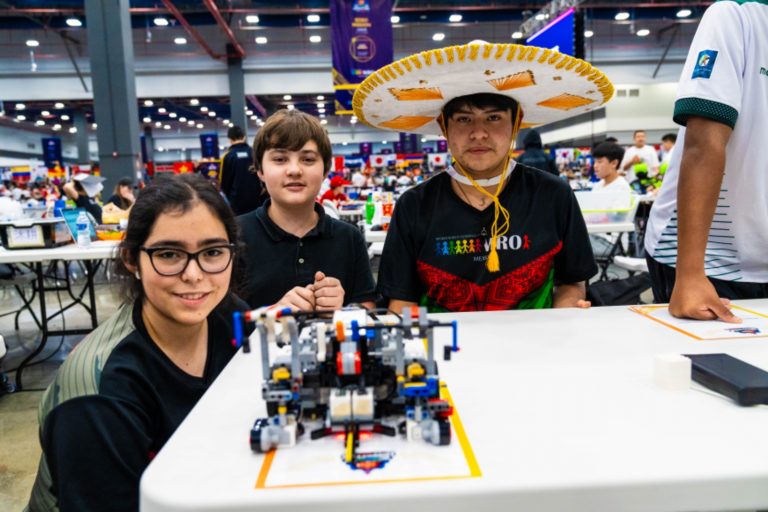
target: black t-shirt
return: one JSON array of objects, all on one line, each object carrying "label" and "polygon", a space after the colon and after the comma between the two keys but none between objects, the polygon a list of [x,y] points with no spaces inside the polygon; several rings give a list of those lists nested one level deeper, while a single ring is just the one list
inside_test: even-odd
[{"label": "black t-shirt", "polygon": [[109,354],[101,375],[97,394],[81,396],[69,399],[58,405],[46,416],[41,441],[52,480],[52,490],[61,511],[138,511],[139,483],[142,472],[237,351],[232,345],[232,311],[246,309],[246,305],[238,299],[228,298],[208,316],[208,351],[203,377],[191,376],[174,364],[151,339],[142,320],[140,303],[134,305],[132,317],[135,328],[119,342]]},{"label": "black t-shirt", "polygon": [[79,192],[77,197],[74,201],[77,207],[85,209],[94,218],[98,224],[102,224],[102,209],[96,201],[92,198],[88,196],[84,193]]},{"label": "black t-shirt", "polygon": [[222,159],[221,178],[221,189],[229,201],[235,215],[241,215],[254,210],[264,203],[268,196],[264,191],[263,185],[256,173],[252,171],[253,159],[253,153],[251,147],[246,142],[240,142],[232,145]]},{"label": "black t-shirt", "polygon": [[272,202],[268,200],[265,204],[255,211],[238,217],[242,239],[246,247],[241,258],[243,273],[239,295],[253,308],[275,303],[294,287],[312,284],[316,271],[322,271],[325,275],[339,279],[345,292],[344,304],[376,300],[375,287],[364,239],[359,230],[347,223],[328,217],[320,205],[315,203],[315,210],[319,216],[318,224],[301,239],[284,231],[271,220],[266,212]]},{"label": "black t-shirt", "polygon": [[383,251],[378,278],[378,291],[387,298],[415,302],[428,307],[433,311],[469,311],[523,309],[551,307],[554,283],[575,283],[589,279],[597,271],[583,218],[573,192],[565,182],[541,171],[517,163],[499,199],[510,212],[510,230],[496,242],[501,271],[493,273],[486,269],[494,211],[493,203],[481,212],[462,201],[452,190],[450,175],[442,173],[405,192],[397,202]]}]

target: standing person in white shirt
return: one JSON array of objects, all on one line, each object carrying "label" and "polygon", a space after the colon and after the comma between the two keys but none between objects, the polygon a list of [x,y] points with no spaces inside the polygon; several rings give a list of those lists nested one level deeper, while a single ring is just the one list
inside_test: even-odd
[{"label": "standing person in white shirt", "polygon": [[631,191],[628,183],[619,173],[618,167],[623,158],[624,150],[621,146],[608,142],[604,142],[595,147],[592,152],[595,172],[600,181],[594,184],[592,188],[593,191],[625,191],[628,195]]},{"label": "standing person in white shirt", "polygon": [[740,321],[729,309],[727,299],[764,298],[768,295],[768,160],[758,155],[765,144],[768,127],[768,3],[754,1],[721,1],[710,6],[703,16],[692,43],[680,80],[673,119],[683,127],[662,187],[652,209],[645,242],[655,301],[670,302],[669,311],[673,316],[699,319],[719,319],[730,322]]},{"label": "standing person in white shirt", "polygon": [[[636,172],[641,171],[644,163],[649,178],[655,176],[659,168],[659,160],[655,148],[646,144],[647,137],[645,130],[636,130],[633,135],[634,145],[627,148],[621,163],[621,171],[625,173],[625,178],[629,184],[636,180]],[[640,164],[640,169],[635,167]]]}]

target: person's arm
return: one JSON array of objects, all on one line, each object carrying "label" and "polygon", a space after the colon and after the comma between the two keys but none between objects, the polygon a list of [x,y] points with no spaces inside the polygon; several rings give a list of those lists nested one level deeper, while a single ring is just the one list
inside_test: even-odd
[{"label": "person's arm", "polygon": [[620,169],[624,171],[626,171],[635,164],[635,160],[634,159],[630,157],[631,151],[631,149],[626,149],[625,154],[621,163]]},{"label": "person's arm", "polygon": [[586,289],[584,281],[575,283],[561,284],[555,286],[553,297],[553,308],[565,308],[570,307],[587,308],[591,307],[591,302],[586,300]]},{"label": "person's arm", "polygon": [[725,167],[725,149],[733,129],[725,124],[701,117],[691,116],[688,120],[679,178],[677,203],[678,213],[678,250],[675,283],[670,301],[669,310],[672,316],[704,320],[719,319],[729,322],[741,321],[729,310],[727,299],[720,299],[705,273],[704,263],[707,240],[716,207]]},{"label": "person's arm", "polygon": [[61,187],[64,192],[70,199],[75,200],[79,197],[79,194],[75,187],[74,182],[67,182]]},{"label": "person's arm", "polygon": [[401,314],[403,309],[403,308],[407,308],[417,306],[417,303],[395,299],[390,299],[388,306],[388,310],[394,313]]}]

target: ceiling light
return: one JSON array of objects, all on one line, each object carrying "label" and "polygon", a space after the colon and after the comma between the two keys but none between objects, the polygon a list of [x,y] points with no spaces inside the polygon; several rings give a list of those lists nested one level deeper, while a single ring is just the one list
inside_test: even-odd
[{"label": "ceiling light", "polygon": [[164,150],[164,148],[160,147],[158,147],[157,150],[159,152],[163,152]]},{"label": "ceiling light", "polygon": [[590,38],[593,37],[594,33],[592,30],[586,30],[584,33],[584,37],[586,38]]},{"label": "ceiling light", "polygon": [[184,45],[187,43],[187,39],[183,37],[178,37],[174,38],[174,43],[178,45]]},{"label": "ceiling light", "polygon": [[387,142],[388,141],[384,140],[380,143],[385,144],[387,144]]},{"label": "ceiling light", "polygon": [[41,113],[42,116],[45,117],[49,117],[51,115],[49,111],[45,110],[44,109]]},{"label": "ceiling light", "polygon": [[23,103],[18,103],[15,105],[15,109],[18,110],[24,110],[26,107],[27,106]]},{"label": "ceiling light", "polygon": [[536,15],[535,18],[538,21],[542,21],[546,19],[547,19],[548,16],[544,13],[540,13]]},{"label": "ceiling light", "polygon": [[325,107],[324,103],[318,102],[317,105],[318,108],[325,108]]},{"label": "ceiling light", "polygon": [[510,36],[514,39],[522,39],[523,35],[522,32],[518,31],[516,31]]},{"label": "ceiling light", "polygon": [[247,23],[255,24],[259,23],[260,20],[258,15],[247,15],[246,18],[245,17]]},{"label": "ceiling light", "polygon": [[326,110],[325,108],[322,108],[318,109],[318,112],[322,114],[323,114],[327,111]]},{"label": "ceiling light", "polygon": [[350,120],[351,125],[352,124],[356,124],[357,123],[357,119],[356,117],[352,117]]},{"label": "ceiling light", "polygon": [[323,101],[324,99],[324,95],[319,95],[315,98],[319,101]]},{"label": "ceiling light", "polygon": [[320,125],[326,125],[327,123],[327,119],[321,119],[320,123],[322,124]]},{"label": "ceiling light", "polygon": [[147,116],[142,119],[144,123],[150,123],[152,122],[151,117]]},{"label": "ceiling light", "polygon": [[149,107],[153,106],[154,104],[154,102],[150,99],[148,99],[143,102],[144,106]]},{"label": "ceiling light", "polygon": [[75,17],[69,17],[71,18],[67,18],[65,22],[67,26],[72,27],[81,27],[83,22],[79,19]]},{"label": "ceiling light", "polygon": [[348,144],[349,143],[345,141],[343,142],[342,143],[343,146],[347,146]]},{"label": "ceiling light", "polygon": [[187,118],[185,117],[180,117],[179,120],[179,122],[183,122],[182,123],[187,121]]},{"label": "ceiling light", "polygon": [[246,106],[246,111],[245,111],[247,116],[249,116],[253,115],[253,111],[249,109],[248,110]]},{"label": "ceiling light", "polygon": [[169,117],[175,119],[177,116],[178,115],[174,112],[170,112],[172,113],[169,113]]},{"label": "ceiling light", "polygon": [[66,106],[63,103],[59,102],[58,102],[54,104],[54,108],[58,109],[62,109]]},{"label": "ceiling light", "polygon": [[163,17],[158,17],[154,18],[153,23],[157,26],[163,27],[168,26],[169,23],[167,19]]},{"label": "ceiling light", "polygon": [[62,121],[68,121],[70,118],[70,116],[65,114],[63,115],[60,116],[60,117]]},{"label": "ceiling light", "polygon": [[641,37],[645,37],[649,35],[650,34],[650,30],[648,29],[641,29],[636,32],[637,37],[638,36]]},{"label": "ceiling light", "polygon": [[307,15],[307,21],[311,23],[318,23],[320,20],[320,16],[316,14],[311,14]]},{"label": "ceiling light", "polygon": [[190,99],[190,105],[195,106],[197,106],[199,104],[199,100],[194,98],[192,99]]},{"label": "ceiling light", "polygon": [[31,47],[38,47],[40,43],[39,42],[39,41],[32,39],[26,41],[26,46]]},{"label": "ceiling light", "polygon": [[462,21],[463,18],[461,14],[451,14],[449,17],[449,22],[453,23],[457,23]]},{"label": "ceiling light", "polygon": [[268,40],[267,37],[261,36],[257,37],[255,39],[256,44],[267,44]]},{"label": "ceiling light", "polygon": [[208,116],[211,117],[215,117],[216,115],[217,114],[213,111],[209,111],[211,112],[208,112]]},{"label": "ceiling light", "polygon": [[22,121],[26,120],[26,116],[24,115],[17,115],[16,118],[17,120]]},{"label": "ceiling light", "polygon": [[196,126],[196,128],[201,129],[203,128],[203,124],[201,123],[197,123]]},{"label": "ceiling light", "polygon": [[162,125],[163,124],[159,121],[156,121],[155,124],[156,127],[161,127]]},{"label": "ceiling light", "polygon": [[60,124],[56,124],[52,126],[53,130],[58,131],[62,128],[62,125]]},{"label": "ceiling light", "polygon": [[618,21],[624,21],[630,18],[630,13],[625,11],[621,11],[615,15],[615,20]]},{"label": "ceiling light", "polygon": [[322,39],[320,35],[312,35],[309,37],[309,41],[312,43],[319,43],[323,40]]},{"label": "ceiling light", "polygon": [[253,115],[249,117],[251,118],[250,119],[254,121],[258,120],[258,116],[254,115]]},{"label": "ceiling light", "polygon": [[425,138],[421,138],[421,143],[426,143],[427,141],[427,139]]},{"label": "ceiling light", "polygon": [[37,120],[35,123],[36,126],[43,126],[45,125],[45,121],[41,120]]},{"label": "ceiling light", "polygon": [[693,12],[689,9],[682,9],[677,12],[676,16],[679,18],[684,18],[689,17],[692,13]]},{"label": "ceiling light", "polygon": [[207,106],[204,106],[200,107],[200,112],[203,112],[204,113],[208,111],[208,107]]},{"label": "ceiling light", "polygon": [[287,101],[292,99],[292,96],[289,94],[287,94],[283,96],[283,100],[286,100]]},{"label": "ceiling light", "polygon": [[189,126],[193,126],[195,125],[195,121],[191,120],[187,121],[187,123]]},{"label": "ceiling light", "polygon": [[161,107],[159,108],[158,109],[158,113],[163,114],[165,114],[167,111],[165,107]]},{"label": "ceiling light", "polygon": [[163,129],[166,130],[170,130],[171,128],[172,127],[168,124],[164,124],[166,125],[163,125]]},{"label": "ceiling light", "polygon": [[433,41],[443,41],[445,38],[445,34],[443,33],[434,33],[432,37]]},{"label": "ceiling light", "polygon": [[394,16],[391,16],[390,20],[392,24],[396,24],[400,23],[400,17],[396,15],[392,15]]},{"label": "ceiling light", "polygon": [[69,133],[73,134],[77,132],[77,128],[75,127],[70,127],[68,131],[69,131]]},{"label": "ceiling light", "polygon": [[91,127],[93,128],[91,129],[97,129],[98,126],[97,123],[92,123]]},{"label": "ceiling light", "polygon": [[318,116],[321,118],[325,118],[327,116],[323,113],[322,113]]},{"label": "ceiling light", "polygon": [[288,104],[287,107],[288,110],[293,110],[295,108],[293,104]]}]

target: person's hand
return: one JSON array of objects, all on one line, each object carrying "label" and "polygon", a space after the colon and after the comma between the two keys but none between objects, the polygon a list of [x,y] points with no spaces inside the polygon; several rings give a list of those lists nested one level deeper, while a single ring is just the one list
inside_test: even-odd
[{"label": "person's hand", "polygon": [[315,308],[315,298],[314,285],[309,285],[305,287],[297,286],[287,292],[277,303],[281,307],[289,307],[296,311],[313,311]]},{"label": "person's hand", "polygon": [[591,301],[582,299],[578,299],[575,305],[576,308],[587,309],[591,308]]},{"label": "person's hand", "polygon": [[706,277],[685,279],[678,276],[670,300],[669,311],[671,315],[680,318],[689,318],[699,320],[710,320],[719,319],[725,322],[734,323],[740,323],[741,319],[733,314],[729,306],[730,300],[723,298],[719,298],[712,284]]},{"label": "person's hand", "polygon": [[322,272],[318,271],[315,275],[315,281],[313,285],[314,289],[315,309],[318,311],[330,311],[339,309],[343,306],[344,298],[344,290],[339,280],[333,277],[327,276]]},{"label": "person's hand", "polygon": [[635,155],[632,159],[632,163],[635,164],[641,163],[642,161],[642,159],[638,156],[640,155]]}]

